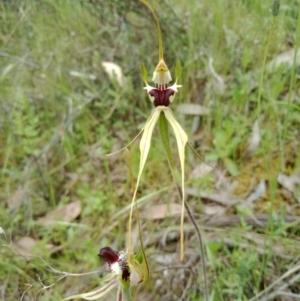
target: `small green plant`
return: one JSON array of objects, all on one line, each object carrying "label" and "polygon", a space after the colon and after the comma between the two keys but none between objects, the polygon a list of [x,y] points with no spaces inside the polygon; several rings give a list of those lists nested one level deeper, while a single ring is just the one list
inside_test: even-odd
[{"label": "small green plant", "polygon": [[[198,155],[191,145],[188,142],[188,136],[175,118],[170,107],[178,90],[181,86],[177,84],[181,71],[181,65],[177,62],[175,69],[175,81],[172,86],[168,86],[172,79],[171,74],[164,60],[161,29],[157,16],[151,5],[145,0],[139,0],[149,8],[156,22],[157,27],[159,51],[158,63],[154,71],[152,79],[156,87],[148,85],[148,74],[144,64],[141,69],[141,76],[146,86],[145,89],[149,97],[155,108],[151,113],[144,127],[136,137],[125,147],[119,151],[125,149],[141,135],[140,148],[140,161],[138,175],[132,199],[129,221],[128,254],[131,254],[131,238],[132,216],[141,177],[148,155],[150,149],[152,136],[155,125],[158,123],[160,134],[166,153],[169,165],[175,185],[182,202],[180,229],[180,260],[184,260],[184,212],[186,210],[196,230],[198,236],[200,248],[202,255],[203,272],[205,283],[205,300],[208,300],[207,277],[206,278],[205,255],[203,242],[200,230],[193,217],[188,205],[185,201],[185,148],[188,144],[192,150]],[[178,172],[172,153],[172,150],[169,139],[169,133],[168,124],[172,127],[176,139],[180,162],[180,172]]]},{"label": "small green plant", "polygon": [[234,160],[236,155],[237,149],[242,140],[242,134],[236,134],[236,129],[235,122],[230,119],[224,121],[221,128],[217,127],[213,128],[213,136],[214,138],[213,143],[214,149],[209,152],[206,156],[206,160],[222,160],[226,169],[227,169],[230,174],[234,176],[238,174],[238,167],[235,160]]}]

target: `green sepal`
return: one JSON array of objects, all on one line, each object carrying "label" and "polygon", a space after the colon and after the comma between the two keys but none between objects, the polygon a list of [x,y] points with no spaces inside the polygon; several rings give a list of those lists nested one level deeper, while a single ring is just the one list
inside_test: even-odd
[{"label": "green sepal", "polygon": [[142,80],[145,81],[143,82],[147,84],[148,80],[148,77],[147,70],[144,64],[143,64],[140,69],[141,69],[141,74]]},{"label": "green sepal", "polygon": [[181,64],[178,60],[176,63],[175,69],[175,73],[176,83],[179,78],[181,74],[182,70]]},{"label": "green sepal", "polygon": [[[107,284],[93,291],[86,293],[79,294],[68,297],[61,300],[62,301],[74,299],[79,298],[81,298],[85,300],[91,300],[89,301],[96,300],[100,300],[98,299],[104,296],[110,291],[114,288],[115,288],[118,282],[118,280],[115,274],[112,274],[114,277],[114,278],[110,280]],[[111,274],[109,274],[107,276],[111,277]],[[103,277],[102,281],[104,279]],[[107,278],[109,277],[104,277]]]}]

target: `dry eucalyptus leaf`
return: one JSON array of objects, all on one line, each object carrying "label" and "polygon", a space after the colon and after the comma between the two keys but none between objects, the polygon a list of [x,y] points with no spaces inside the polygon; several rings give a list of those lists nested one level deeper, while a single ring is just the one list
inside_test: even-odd
[{"label": "dry eucalyptus leaf", "polygon": [[213,59],[211,56],[209,59],[209,70],[213,76],[214,80],[214,86],[218,94],[223,95],[225,91],[226,87],[225,83],[223,79],[215,70],[213,66]]},{"label": "dry eucalyptus leaf", "polygon": [[204,199],[209,199],[207,200],[213,201],[222,205],[229,206],[235,205],[242,202],[241,201],[241,200],[235,197],[230,195],[225,192],[219,193],[208,193],[204,191],[202,191],[198,188],[191,187],[187,187],[185,190],[187,195],[193,196],[196,197],[200,197]]},{"label": "dry eucalyptus leaf", "polygon": [[278,183],[291,192],[294,192],[295,188],[295,181],[294,177],[288,176],[282,173],[279,173],[277,179]]},{"label": "dry eucalyptus leaf", "polygon": [[218,205],[210,205],[203,204],[202,209],[203,207],[203,212],[205,215],[214,216],[218,216],[222,215],[226,212],[226,208],[222,206]]},{"label": "dry eucalyptus leaf", "polygon": [[17,190],[11,197],[8,201],[8,207],[10,210],[14,210],[19,208],[23,201],[26,194],[26,189],[23,187],[19,187]]},{"label": "dry eucalyptus leaf", "polygon": [[122,70],[120,66],[112,62],[102,62],[102,65],[105,71],[111,80],[115,78],[120,86],[121,87],[125,86],[124,85],[124,76]]},{"label": "dry eucalyptus leaf", "polygon": [[194,168],[189,176],[189,179],[198,179],[203,177],[210,173],[213,169],[213,167],[209,166],[207,163],[203,162],[200,164],[199,164]]},{"label": "dry eucalyptus leaf", "polygon": [[148,208],[146,212],[143,213],[142,217],[148,219],[163,219],[163,218],[181,214],[181,205],[173,203],[171,204],[167,204],[153,205],[152,207]]},{"label": "dry eucalyptus leaf", "polygon": [[6,235],[4,230],[1,226],[0,228],[0,236],[2,233],[5,237],[6,239]]},{"label": "dry eucalyptus leaf", "polygon": [[[294,61],[295,49],[292,49],[281,53],[267,64],[267,69],[268,71],[272,71],[277,68],[281,65],[283,64],[289,67],[292,67]],[[296,66],[299,66],[300,62],[300,53],[299,49],[298,49],[296,57]]]},{"label": "dry eucalyptus leaf", "polygon": [[258,120],[256,120],[253,125],[252,130],[252,134],[249,140],[248,141],[248,147],[247,151],[250,155],[251,154],[256,151],[260,143],[261,138],[260,135],[259,125]]},{"label": "dry eucalyptus leaf", "polygon": [[64,207],[50,212],[45,216],[41,218],[38,219],[36,223],[39,225],[44,226],[52,225],[60,221],[66,222],[70,222],[77,218],[80,215],[81,211],[81,205],[80,201],[75,201],[71,203],[70,203]]},{"label": "dry eucalyptus leaf", "polygon": [[299,186],[300,182],[300,175],[298,175],[288,176],[282,173],[279,173],[278,176],[277,180],[279,184],[292,193],[299,203],[300,203],[300,194],[297,190],[297,183]]},{"label": "dry eucalyptus leaf", "polygon": [[[39,244],[41,242],[38,240],[36,240],[30,237],[24,237],[15,242],[13,242],[13,246],[16,251],[21,255],[28,259],[32,258],[31,257],[39,255],[38,249],[34,252],[33,248]],[[51,244],[47,244],[46,247],[46,248],[51,254],[59,250],[60,248],[61,247],[57,247]]]},{"label": "dry eucalyptus leaf", "polygon": [[247,197],[246,202],[248,203],[252,203],[258,200],[263,196],[266,194],[266,184],[265,180],[261,180],[255,190]]}]

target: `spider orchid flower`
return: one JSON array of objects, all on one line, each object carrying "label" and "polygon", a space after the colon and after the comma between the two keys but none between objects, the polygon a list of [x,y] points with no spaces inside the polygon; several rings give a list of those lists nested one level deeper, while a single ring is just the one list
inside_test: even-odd
[{"label": "spider orchid flower", "polygon": [[[153,131],[156,124],[159,123],[159,128],[162,140],[166,150],[167,155],[175,182],[180,186],[182,201],[181,226],[181,238],[180,259],[183,260],[183,248],[184,234],[183,230],[184,214],[184,198],[185,194],[184,189],[184,171],[185,151],[185,147],[188,142],[188,137],[187,135],[175,118],[171,109],[169,106],[173,101],[178,89],[182,85],[178,85],[177,82],[181,72],[181,68],[179,63],[177,63],[175,70],[176,79],[174,85],[168,86],[170,81],[172,80],[170,72],[163,58],[160,58],[159,62],[154,71],[152,80],[156,86],[154,87],[150,86],[147,81],[147,73],[146,69],[143,65],[141,75],[145,85],[145,89],[152,103],[154,104],[155,108],[150,115],[143,129],[140,145],[140,163],[136,189],[133,197],[133,201],[135,200],[137,190],[141,176],[143,170],[149,153]],[[180,162],[181,170],[181,179],[179,180],[176,168],[174,163],[168,136],[168,123],[172,128],[176,139]]]},{"label": "spider orchid flower", "polygon": [[[130,254],[131,246],[131,224],[134,205],[141,177],[147,158],[150,149],[152,136],[155,125],[159,122],[159,128],[162,140],[165,147],[171,171],[182,200],[182,207],[180,227],[181,228],[180,243],[180,260],[183,260],[184,254],[184,232],[183,230],[185,205],[184,200],[185,196],[184,185],[184,171],[185,149],[186,143],[190,146],[187,135],[175,118],[172,111],[169,106],[172,103],[180,85],[177,84],[181,71],[181,66],[177,62],[175,69],[175,82],[170,87],[169,84],[172,80],[171,74],[163,58],[163,51],[160,25],[154,10],[146,0],[139,0],[149,8],[156,22],[157,27],[159,50],[159,61],[154,71],[152,80],[156,86],[149,86],[148,81],[147,71],[144,65],[141,69],[141,76],[145,84],[144,88],[155,108],[151,113],[144,127],[140,132],[128,145],[116,152],[108,155],[113,155],[125,149],[141,135],[140,148],[140,160],[138,176],[133,196],[129,220],[129,230],[128,249]],[[181,170],[181,178],[177,170],[173,158],[169,141],[168,128],[168,123],[172,128],[176,138],[179,155]]]},{"label": "spider orchid flower", "polygon": [[131,287],[136,286],[146,281],[148,277],[148,266],[143,251],[131,256],[130,264],[129,261],[127,252],[122,251],[118,252],[115,251],[109,247],[105,247],[100,250],[99,255],[102,258],[107,262],[109,266],[111,271],[108,275],[101,279],[105,284],[99,288],[93,291],[86,293],[71,296],[64,299],[62,301],[68,300],[76,298],[81,298],[85,300],[98,300],[103,297],[107,295],[112,289],[117,288],[117,294],[116,301],[121,301],[125,300],[130,301],[132,300],[131,293]]},{"label": "spider orchid flower", "polygon": [[[154,10],[147,0],[139,0],[149,8],[156,22],[158,38],[159,54],[159,61],[154,71],[152,79],[155,85],[155,87],[150,86],[147,81],[147,69],[142,65],[141,75],[144,82],[146,91],[155,108],[150,115],[144,127],[140,133],[142,135],[140,143],[140,163],[136,186],[133,197],[129,221],[131,221],[132,212],[142,172],[144,168],[150,148],[153,131],[156,123],[158,123],[161,136],[166,152],[173,177],[182,199],[182,205],[180,227],[180,260],[183,260],[184,256],[184,232],[183,228],[184,224],[185,197],[184,182],[184,173],[185,147],[188,142],[188,138],[187,135],[175,118],[172,111],[169,106],[172,103],[180,85],[177,84],[181,71],[181,67],[179,63],[176,64],[175,71],[175,83],[169,87],[169,84],[172,80],[170,72],[163,58],[163,50],[161,30],[159,21]],[[171,126],[174,132],[177,143],[181,169],[181,178],[178,173],[173,158],[169,141],[168,124]],[[131,222],[129,222],[129,233],[131,230]],[[129,239],[129,248],[130,246],[130,237]]]}]

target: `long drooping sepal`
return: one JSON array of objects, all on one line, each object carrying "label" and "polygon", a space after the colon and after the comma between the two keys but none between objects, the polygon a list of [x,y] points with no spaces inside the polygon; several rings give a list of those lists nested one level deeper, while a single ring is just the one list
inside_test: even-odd
[{"label": "long drooping sepal", "polygon": [[110,291],[114,288],[115,288],[118,283],[118,280],[115,274],[114,277],[115,278],[111,280],[105,285],[100,288],[97,289],[97,290],[86,293],[75,295],[68,297],[62,300],[62,301],[74,299],[79,298],[81,298],[85,300],[100,300],[98,299],[104,296]]},{"label": "long drooping sepal", "polygon": [[[185,151],[185,147],[188,140],[188,136],[187,135],[180,125],[176,120],[172,113],[171,109],[166,107],[163,111],[165,117],[171,126],[174,132],[177,143],[178,151],[180,160],[181,170],[181,183],[179,188],[182,192],[182,207],[180,229],[181,227],[180,244],[180,260],[183,260],[184,256],[184,215],[185,201],[185,197],[184,178],[185,180],[184,171]],[[178,180],[177,182],[178,175],[173,159],[170,148],[169,143],[167,123],[161,117],[160,122],[160,129],[163,142],[165,146],[168,158],[174,179],[178,186]]]},{"label": "long drooping sepal", "polygon": [[[202,256],[201,257],[203,268],[203,272],[205,292],[204,293],[205,297],[205,301],[209,301],[208,290],[208,285],[206,268],[205,259],[205,252],[204,245],[201,233],[199,228],[187,203],[184,199],[184,183],[180,184],[180,176],[174,162],[173,157],[170,146],[169,140],[168,125],[168,121],[163,113],[161,114],[159,120],[159,128],[162,140],[165,147],[170,167],[175,184],[177,187],[179,194],[183,201],[183,204],[186,210],[188,215],[194,226],[199,240],[199,244]],[[183,240],[183,219],[181,219],[181,252],[183,255],[183,245],[184,247]],[[186,143],[183,143],[186,139],[184,131],[181,129],[183,133],[181,135],[179,130],[178,133],[178,139],[180,135],[182,136],[183,154],[184,156],[184,148]],[[199,156],[189,143],[187,142],[194,152]],[[177,128],[173,121],[174,127]],[[172,112],[170,112],[173,118]],[[183,218],[183,213],[181,217]],[[183,256],[180,257],[183,259]]]},{"label": "long drooping sepal", "polygon": [[123,290],[121,286],[119,284],[117,293],[117,297],[116,301],[123,301]]},{"label": "long drooping sepal", "polygon": [[[130,261],[130,265],[129,267],[131,271],[130,278],[130,283],[134,285],[145,282],[148,279],[149,275],[149,268],[148,263],[145,252],[143,241],[141,225],[137,202],[135,202],[135,209],[136,217],[138,225],[138,230],[141,249],[141,251],[135,255],[132,255],[133,259],[133,260]],[[128,166],[130,174],[130,179],[132,184],[133,190],[134,192],[135,188],[132,170],[131,159],[129,150],[127,150],[127,155]]]},{"label": "long drooping sepal", "polygon": [[177,83],[178,80],[180,76],[182,71],[182,67],[179,61],[176,62],[175,71],[175,82]]},{"label": "long drooping sepal", "polygon": [[160,110],[155,109],[151,114],[145,125],[143,134],[140,143],[140,154],[141,152],[140,159],[140,163],[138,177],[137,181],[137,185],[138,187],[139,180],[146,162],[147,158],[150,148],[152,135],[153,131],[158,119],[161,112]]},{"label": "long drooping sepal", "polygon": [[139,253],[135,255],[135,257],[136,261],[140,264],[141,268],[142,278],[142,282],[148,281],[147,280],[149,276],[149,268],[147,258],[145,252],[142,234],[142,232],[140,220],[137,203],[135,202],[136,215],[138,224],[139,240],[140,240],[141,250],[140,255]]},{"label": "long drooping sepal", "polygon": [[133,196],[129,219],[129,223],[128,232],[129,230],[128,239],[128,244],[129,264],[130,262],[130,255],[132,251],[131,244],[131,235],[132,219],[132,215],[137,192],[139,185],[140,180],[147,158],[150,149],[151,143],[152,134],[156,123],[158,119],[161,112],[160,110],[154,109],[147,121],[143,130],[143,134],[140,143],[140,162],[138,175],[136,185]]}]

